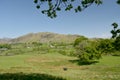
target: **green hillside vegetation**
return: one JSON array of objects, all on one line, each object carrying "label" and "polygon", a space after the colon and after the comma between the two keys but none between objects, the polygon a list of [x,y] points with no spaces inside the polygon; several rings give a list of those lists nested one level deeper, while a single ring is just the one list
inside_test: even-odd
[{"label": "green hillside vegetation", "polygon": [[112,39],[90,39],[83,36],[75,35],[64,35],[52,33],[31,33],[15,39],[12,39],[11,42],[7,43],[1,43],[0,46],[0,79],[3,80],[119,80],[120,78],[120,52],[117,48],[116,50],[116,45],[114,44],[116,40]]}]

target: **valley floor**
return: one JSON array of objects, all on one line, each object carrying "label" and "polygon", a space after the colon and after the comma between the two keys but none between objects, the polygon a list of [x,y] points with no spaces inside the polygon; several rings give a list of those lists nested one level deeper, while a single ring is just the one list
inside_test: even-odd
[{"label": "valley floor", "polygon": [[[34,74],[32,75],[39,74],[45,74],[50,75],[56,77],[61,77],[67,80],[120,80],[120,57],[116,56],[105,56],[101,59],[100,59],[98,63],[93,64],[89,65],[78,65],[76,61],[77,61],[77,58],[73,57],[71,57],[56,53],[51,53],[49,54],[24,54],[9,56],[0,56],[0,80],[7,80],[5,79],[4,78],[4,73],[5,75],[12,74]],[[43,75],[45,80],[50,80],[47,78],[45,79],[46,76]],[[50,79],[53,80],[63,80],[61,79]],[[36,80],[40,80],[38,79],[36,78]]]}]

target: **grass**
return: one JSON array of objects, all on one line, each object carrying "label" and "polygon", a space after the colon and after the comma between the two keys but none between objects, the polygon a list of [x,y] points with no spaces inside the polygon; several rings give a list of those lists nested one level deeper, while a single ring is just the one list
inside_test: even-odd
[{"label": "grass", "polygon": [[[74,57],[66,56],[61,54],[55,53],[50,53],[48,54],[25,54],[10,56],[0,56],[0,72],[1,74],[12,73],[21,73],[21,72],[25,74],[45,74],[60,77],[62,77],[68,80],[120,80],[120,57],[116,56],[105,56],[101,59],[100,59],[99,63],[88,65],[78,65],[77,63],[73,63],[69,61],[72,60],[76,60],[76,58]],[[64,70],[64,68],[67,68],[67,70]],[[52,80],[54,80],[53,78]]]}]

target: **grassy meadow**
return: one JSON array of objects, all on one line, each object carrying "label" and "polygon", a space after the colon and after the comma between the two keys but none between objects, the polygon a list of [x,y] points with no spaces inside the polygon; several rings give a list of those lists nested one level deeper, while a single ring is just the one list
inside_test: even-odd
[{"label": "grassy meadow", "polygon": [[[4,79],[4,76],[9,74],[13,75],[12,74],[16,75],[21,74],[19,75],[26,74],[24,75],[33,74],[45,74],[57,77],[61,77],[64,79],[60,79],[61,80],[65,79],[66,80],[120,80],[120,57],[118,56],[105,56],[101,59],[97,63],[89,65],[79,65],[77,62],[77,58],[75,57],[68,56],[57,53],[53,53],[39,54],[39,52],[38,51],[34,51],[33,53],[28,50],[28,53],[21,54],[17,55],[4,55],[0,56],[0,80],[6,80],[8,79]],[[45,77],[44,75],[44,79],[41,80],[59,80],[59,79],[45,79]],[[40,78],[39,79],[35,78],[32,80],[39,80]],[[14,79],[9,79],[12,80],[16,80]],[[24,80],[26,79],[22,79],[20,80]],[[66,70],[63,69],[66,68]],[[18,78],[17,80],[19,80]]]}]

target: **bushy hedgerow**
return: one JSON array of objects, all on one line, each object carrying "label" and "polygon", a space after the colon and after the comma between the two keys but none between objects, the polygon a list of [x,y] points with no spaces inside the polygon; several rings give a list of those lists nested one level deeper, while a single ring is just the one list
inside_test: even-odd
[{"label": "bushy hedgerow", "polygon": [[11,49],[11,45],[9,44],[0,44],[0,48],[4,48]]}]

